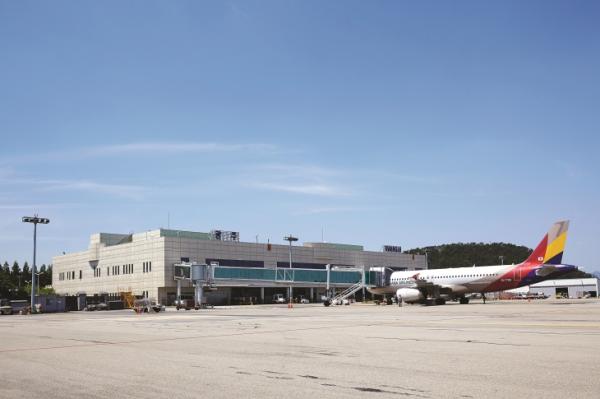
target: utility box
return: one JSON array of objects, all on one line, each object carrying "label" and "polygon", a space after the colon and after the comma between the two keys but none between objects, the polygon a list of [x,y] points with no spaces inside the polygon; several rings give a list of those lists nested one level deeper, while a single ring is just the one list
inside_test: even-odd
[{"label": "utility box", "polygon": [[40,295],[36,297],[36,305],[39,305],[41,312],[45,313],[62,312],[66,312],[66,302],[65,298],[61,296],[49,295]]}]

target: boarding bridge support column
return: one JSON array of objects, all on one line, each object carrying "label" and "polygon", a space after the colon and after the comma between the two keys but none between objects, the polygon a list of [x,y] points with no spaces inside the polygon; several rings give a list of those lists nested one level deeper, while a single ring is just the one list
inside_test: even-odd
[{"label": "boarding bridge support column", "polygon": [[311,302],[315,302],[314,292],[314,288],[312,286],[310,289],[310,300]]},{"label": "boarding bridge support column", "polygon": [[198,282],[195,286],[195,306],[197,307],[201,307],[202,303],[203,290],[202,283]]},{"label": "boarding bridge support column", "polygon": [[365,287],[366,285],[366,276],[365,267],[363,264],[362,273],[362,299],[363,303],[365,302],[366,298],[365,299],[366,293]]},{"label": "boarding bridge support column", "polygon": [[260,290],[260,303],[263,304],[265,303],[265,299],[264,295],[265,291],[264,292],[264,287],[261,287]]},{"label": "boarding bridge support column", "polygon": [[326,295],[328,298],[332,298],[333,296],[330,292],[330,274],[331,264],[327,264],[326,267],[327,272],[326,289]]},{"label": "boarding bridge support column", "polygon": [[177,300],[177,304],[180,305],[181,295],[181,280],[177,279],[179,280],[176,280],[177,292],[176,298]]}]

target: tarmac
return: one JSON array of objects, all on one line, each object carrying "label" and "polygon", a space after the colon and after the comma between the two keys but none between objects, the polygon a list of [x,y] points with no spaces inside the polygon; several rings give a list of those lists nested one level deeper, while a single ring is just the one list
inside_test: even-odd
[{"label": "tarmac", "polygon": [[189,311],[169,309],[165,312],[137,315],[132,311],[76,312],[27,316],[0,316],[0,398],[278,398],[282,399],[309,398],[593,398],[600,392],[600,300],[548,300],[530,301],[494,301],[426,307],[417,305],[403,307],[363,304],[327,308],[318,304],[286,306],[264,305],[217,308],[211,310]]}]

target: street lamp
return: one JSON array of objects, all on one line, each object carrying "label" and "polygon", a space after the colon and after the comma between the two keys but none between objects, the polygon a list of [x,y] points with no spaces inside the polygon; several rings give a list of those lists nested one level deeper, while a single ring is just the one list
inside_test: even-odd
[{"label": "street lamp", "polygon": [[[299,238],[292,236],[291,234],[287,236],[283,239],[289,242],[289,264],[290,272],[288,273],[292,273],[291,271],[293,267],[292,258],[292,243],[299,240],[297,239]],[[292,301],[292,290],[290,285],[290,293],[289,297],[290,304]]]},{"label": "street lamp", "polygon": [[22,222],[27,223],[33,223],[34,227],[33,242],[33,263],[32,270],[31,293],[31,312],[35,314],[35,291],[36,269],[36,242],[37,228],[37,224],[48,224],[50,221],[46,218],[39,218],[37,214],[32,217],[27,216],[22,218]]},{"label": "street lamp", "polygon": [[37,272],[39,273],[35,273],[36,277],[37,287],[37,291],[39,295],[40,289],[40,278],[39,276],[44,273],[41,272]]}]

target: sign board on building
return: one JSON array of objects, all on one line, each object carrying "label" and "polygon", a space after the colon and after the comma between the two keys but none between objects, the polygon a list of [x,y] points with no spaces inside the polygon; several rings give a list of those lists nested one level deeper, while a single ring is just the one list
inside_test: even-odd
[{"label": "sign board on building", "polygon": [[392,252],[401,253],[402,251],[401,246],[388,245],[384,245],[383,250],[385,252]]}]

